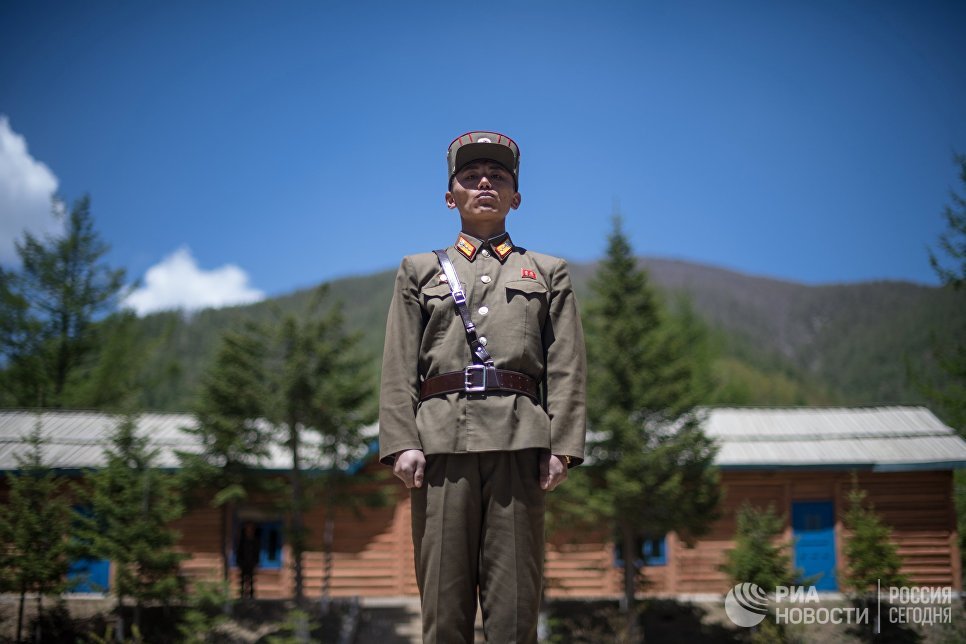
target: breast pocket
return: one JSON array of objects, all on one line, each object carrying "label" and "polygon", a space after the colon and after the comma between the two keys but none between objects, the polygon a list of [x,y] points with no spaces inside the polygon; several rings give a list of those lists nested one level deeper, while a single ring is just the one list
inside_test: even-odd
[{"label": "breast pocket", "polygon": [[505,282],[507,310],[509,318],[508,330],[514,329],[513,337],[509,338],[511,345],[518,349],[514,352],[530,364],[539,364],[542,353],[542,330],[549,306],[548,298],[549,294],[547,287],[535,280],[524,279]]},{"label": "breast pocket", "polygon": [[457,313],[448,284],[444,283],[425,287],[420,292],[420,300],[424,315],[426,337],[435,338],[444,335],[452,320]]}]

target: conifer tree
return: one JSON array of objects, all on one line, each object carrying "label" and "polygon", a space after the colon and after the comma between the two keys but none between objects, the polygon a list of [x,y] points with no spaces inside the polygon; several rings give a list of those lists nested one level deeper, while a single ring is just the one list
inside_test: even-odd
[{"label": "conifer tree", "polygon": [[770,505],[764,510],[756,507],[745,501],[738,510],[736,517],[735,547],[726,553],[726,563],[721,569],[729,575],[733,583],[754,583],[767,592],[772,592],[777,586],[788,585],[792,580],[791,560],[788,551],[788,544],[781,541],[784,528],[784,518],[776,514],[774,507]]},{"label": "conifer tree", "polygon": [[44,440],[39,419],[30,435],[24,438],[29,451],[17,457],[18,471],[6,474],[10,493],[6,503],[0,506],[0,543],[4,544],[0,557],[4,586],[19,595],[16,641],[21,642],[25,599],[27,593],[37,593],[38,622],[42,614],[42,597],[59,594],[67,588],[66,577],[69,565],[68,538],[71,516],[70,507],[63,494],[63,485],[46,464],[43,453]]},{"label": "conifer tree", "polygon": [[[305,321],[300,322],[290,315],[280,325],[280,348],[275,358],[279,363],[271,372],[279,375],[271,418],[279,430],[292,461],[289,478],[290,494],[286,510],[289,517],[288,534],[292,555],[296,603],[302,603],[304,596],[303,556],[307,545],[303,514],[315,499],[333,499],[325,490],[333,491],[351,463],[366,453],[366,442],[359,429],[373,418],[371,382],[367,369],[367,362],[357,349],[359,336],[345,333],[340,306],[335,306],[325,315],[320,312],[328,289],[321,287],[314,296],[312,306]],[[309,480],[306,476],[306,469],[316,472]]]},{"label": "conifer tree", "polygon": [[[69,214],[65,216],[65,231],[60,235],[39,239],[28,232],[15,245],[23,267],[18,271],[0,271],[0,354],[3,358],[0,384],[6,402],[25,407],[61,407],[63,394],[71,374],[95,351],[92,329],[96,316],[113,310],[124,282],[124,270],[110,268],[102,261],[109,248],[94,229],[89,196],[85,196],[75,202]],[[55,200],[54,215],[61,216],[62,205]]]},{"label": "conifer tree", "polygon": [[853,477],[852,487],[848,495],[848,508],[844,517],[844,525],[848,531],[843,548],[847,563],[844,576],[844,585],[859,595],[865,594],[876,588],[880,582],[883,586],[903,586],[907,584],[907,578],[901,573],[902,563],[895,544],[891,541],[891,529],[883,523],[870,504],[866,504],[867,493],[858,487],[857,480]]},{"label": "conifer tree", "polygon": [[[966,297],[966,192],[961,194],[951,190],[950,203],[945,206],[943,214],[947,227],[940,237],[938,246],[941,253],[930,250],[929,257],[931,265],[944,286],[951,288],[962,297]],[[966,435],[966,343],[960,341],[947,346],[935,346],[934,356],[945,376],[943,380],[926,387],[926,393],[938,406],[943,419],[963,435]],[[966,190],[966,154],[955,154],[954,158],[962,189]]]},{"label": "conifer tree", "polygon": [[173,475],[163,472],[155,466],[157,451],[150,446],[148,437],[137,435],[137,415],[130,414],[121,418],[104,451],[103,468],[85,473],[83,490],[91,512],[90,517],[83,519],[79,536],[89,556],[110,560],[113,569],[119,637],[125,636],[122,608],[126,599],[134,599],[134,626],[140,628],[141,607],[148,601],[171,602],[184,585],[178,574],[183,555],[173,550],[178,534],[169,525],[182,514],[180,495]]},{"label": "conifer tree", "polygon": [[686,539],[702,534],[714,519],[719,496],[717,473],[713,465],[715,446],[702,432],[697,406],[708,389],[707,362],[694,352],[700,329],[692,316],[683,324],[667,313],[651,286],[646,272],[638,266],[617,216],[605,256],[592,282],[592,296],[586,313],[588,349],[588,412],[591,435],[599,438],[588,444],[589,465],[574,471],[584,481],[563,487],[568,498],[578,497],[589,512],[609,522],[624,553],[624,595],[621,606],[628,614],[628,636],[636,641],[636,617],[633,605],[639,579],[633,551],[640,538],[659,538],[673,530]]},{"label": "conifer tree", "polygon": [[248,498],[262,480],[257,470],[267,457],[273,436],[271,427],[265,420],[270,403],[266,359],[268,338],[262,329],[251,324],[240,330],[227,332],[223,335],[214,360],[203,377],[201,391],[196,411],[197,425],[184,431],[195,436],[200,446],[200,451],[179,453],[184,468],[183,473],[187,489],[214,490],[211,505],[220,510],[220,535],[223,578],[228,579],[231,547],[232,507]]}]

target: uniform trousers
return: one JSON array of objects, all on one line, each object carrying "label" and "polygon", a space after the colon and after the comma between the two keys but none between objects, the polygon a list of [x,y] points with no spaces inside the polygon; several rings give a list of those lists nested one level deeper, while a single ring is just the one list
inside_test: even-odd
[{"label": "uniform trousers", "polygon": [[484,633],[487,643],[536,643],[541,592],[544,539],[544,493],[539,484],[539,449],[427,455],[423,487],[412,489],[412,521],[417,580],[421,597],[424,644],[473,643],[477,596],[482,609]]}]

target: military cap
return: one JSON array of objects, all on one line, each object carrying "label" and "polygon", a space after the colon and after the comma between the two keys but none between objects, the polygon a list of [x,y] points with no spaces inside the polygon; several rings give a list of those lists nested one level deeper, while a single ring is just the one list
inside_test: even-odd
[{"label": "military cap", "polygon": [[450,182],[458,170],[470,162],[482,159],[492,160],[501,164],[511,171],[514,177],[515,184],[518,185],[519,165],[520,152],[516,142],[505,135],[496,132],[474,131],[463,134],[452,141],[448,149],[447,157],[448,163],[448,178]]}]

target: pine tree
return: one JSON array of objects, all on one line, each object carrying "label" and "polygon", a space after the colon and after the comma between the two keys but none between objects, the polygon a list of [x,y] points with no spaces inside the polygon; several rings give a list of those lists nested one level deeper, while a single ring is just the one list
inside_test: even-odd
[{"label": "pine tree", "polygon": [[265,333],[258,326],[250,325],[241,330],[227,332],[223,335],[214,360],[203,377],[201,391],[196,411],[197,427],[184,429],[195,436],[200,446],[200,451],[180,454],[186,489],[213,490],[212,506],[221,510],[220,533],[223,579],[228,580],[231,545],[230,541],[233,507],[248,498],[261,482],[258,469],[267,457],[272,437],[272,429],[264,419],[270,402],[265,360],[268,340]]},{"label": "pine tree", "polygon": [[[124,282],[124,271],[110,268],[101,261],[109,249],[94,229],[89,197],[85,196],[75,202],[66,220],[66,231],[61,235],[40,240],[28,232],[15,245],[23,266],[19,272],[0,271],[0,353],[3,357],[1,384],[5,400],[19,406],[32,407],[59,407],[71,374],[95,351],[92,328],[97,316],[113,309]],[[59,202],[55,202],[55,216],[61,216]]]},{"label": "pine tree", "polygon": [[844,525],[848,531],[843,548],[847,563],[844,578],[844,585],[859,595],[868,593],[880,583],[884,586],[907,586],[907,578],[901,573],[902,561],[898,554],[896,546],[891,539],[891,529],[883,523],[871,505],[866,504],[867,493],[858,487],[857,480],[853,477],[852,488],[848,495],[848,508],[844,517]]},{"label": "pine tree", "polygon": [[110,560],[114,571],[114,590],[117,601],[118,634],[124,635],[122,608],[126,599],[131,597],[135,601],[134,626],[140,628],[141,609],[146,601],[159,601],[167,605],[181,591],[183,584],[179,574],[179,565],[184,556],[173,549],[178,535],[169,525],[182,514],[180,495],[173,475],[163,472],[155,466],[157,450],[150,447],[148,438],[137,435],[137,415],[129,414],[120,420],[104,452],[105,463],[102,469],[85,474],[83,491],[90,507],[91,516],[83,520],[83,526],[79,533],[80,541],[87,544],[88,556]]},{"label": "pine tree", "polygon": [[[945,206],[943,213],[947,228],[939,238],[939,249],[949,264],[943,264],[943,258],[931,250],[929,254],[930,263],[943,285],[966,297],[966,195],[951,191],[950,196],[951,202]],[[966,343],[958,342],[948,346],[936,346],[933,351],[934,357],[945,375],[944,380],[926,387],[926,393],[937,405],[942,418],[962,434],[966,435]],[[962,187],[966,190],[966,154],[956,154],[954,158]]]},{"label": "pine tree", "polygon": [[721,569],[729,575],[733,583],[753,583],[769,593],[778,586],[789,585],[793,578],[787,544],[781,541],[784,528],[784,518],[776,514],[774,507],[770,505],[764,510],[755,507],[746,500],[737,512],[736,521],[735,547],[726,553],[726,563]]},{"label": "pine tree", "polygon": [[[340,306],[334,306],[327,315],[320,312],[328,290],[323,287],[316,292],[306,321],[300,322],[290,315],[280,325],[280,348],[276,357],[277,367],[269,370],[279,375],[271,418],[291,456],[292,464],[289,475],[289,500],[285,508],[289,517],[288,534],[292,553],[296,603],[302,604],[304,597],[303,556],[307,546],[307,533],[302,516],[315,498],[331,501],[336,498],[331,492],[338,489],[349,466],[366,453],[367,445],[359,429],[373,418],[371,381],[366,367],[368,363],[358,350],[359,336],[344,333]],[[316,475],[307,480],[306,469],[314,470]],[[352,501],[352,496],[339,495],[346,502]]]},{"label": "pine tree", "polygon": [[[945,265],[942,259],[932,250],[929,254],[930,264],[943,283],[959,290],[966,286],[966,194],[961,195],[954,191],[950,192],[951,203],[946,205],[943,211],[943,216],[947,225],[947,229],[939,238],[939,249],[947,256],[945,261],[951,261],[953,265]],[[954,154],[954,162],[957,166],[960,181],[966,188],[966,154]]]},{"label": "pine tree", "polygon": [[[960,341],[945,345],[934,341],[933,356],[945,376],[939,382],[922,383],[922,389],[935,406],[938,415],[962,436],[966,436],[966,342]],[[930,264],[945,287],[950,288],[961,295],[966,294],[966,203],[966,192],[961,194],[951,190],[950,201],[942,211],[947,227],[939,240],[939,249],[944,257],[933,251],[929,253]],[[962,566],[966,566],[966,473],[958,469],[954,476],[954,499],[957,512],[957,523]],[[966,154],[955,154],[954,158],[962,189],[966,190]],[[966,328],[957,337],[966,337]]]},{"label": "pine tree", "polygon": [[[714,519],[719,497],[717,473],[713,466],[715,446],[702,432],[697,407],[708,390],[707,362],[695,351],[702,333],[693,316],[675,318],[667,313],[650,285],[646,271],[639,268],[616,216],[606,255],[591,284],[593,294],[587,311],[588,367],[588,411],[591,434],[600,438],[587,445],[590,464],[575,472],[582,481],[564,487],[569,498],[578,497],[590,513],[610,522],[624,553],[632,553],[640,538],[660,538],[673,530],[686,539],[702,534]],[[633,604],[639,578],[634,556],[624,556],[624,595],[621,607],[628,615],[629,638],[636,638],[636,618]]]},{"label": "pine tree", "polygon": [[68,538],[71,516],[70,507],[63,494],[63,484],[48,467],[44,460],[43,449],[45,443],[39,419],[34,429],[24,440],[28,448],[27,454],[17,455],[18,471],[7,474],[9,496],[6,504],[0,506],[0,540],[5,546],[0,554],[3,581],[6,588],[19,594],[16,642],[21,640],[25,599],[27,593],[37,593],[38,622],[42,615],[42,596],[59,594],[67,588],[66,577],[69,565]]}]

